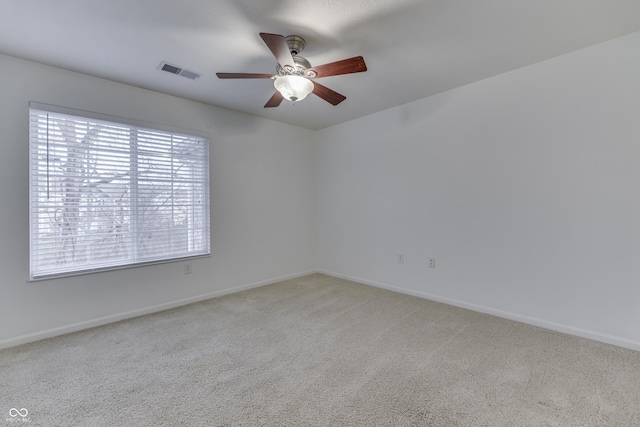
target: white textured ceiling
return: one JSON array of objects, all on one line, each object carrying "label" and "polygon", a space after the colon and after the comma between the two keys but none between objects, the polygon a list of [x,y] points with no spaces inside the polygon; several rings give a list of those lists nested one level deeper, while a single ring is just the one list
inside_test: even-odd
[{"label": "white textured ceiling", "polygon": [[[640,0],[171,0],[2,0],[0,11],[0,53],[11,55],[232,109],[312,129],[319,129],[379,111],[640,30]],[[284,101],[279,108],[262,108],[274,91],[271,80],[219,80],[214,72],[275,73],[276,61],[259,36],[260,32],[301,35],[308,43],[302,55],[315,66],[362,54],[368,66],[368,72],[323,78],[319,82],[346,96],[347,100],[335,107],[312,95],[295,105]],[[162,60],[202,75],[195,81],[157,70]]]}]

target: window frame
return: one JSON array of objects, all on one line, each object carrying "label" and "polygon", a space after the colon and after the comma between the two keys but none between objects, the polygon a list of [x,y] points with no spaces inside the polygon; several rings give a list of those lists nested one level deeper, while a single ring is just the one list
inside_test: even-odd
[{"label": "window frame", "polygon": [[[115,116],[31,101],[28,109],[29,193],[29,281],[38,281],[64,277],[75,276],[107,271],[134,268],[144,266],[211,257],[210,163],[210,149],[209,138],[202,133],[186,129]],[[140,131],[146,131],[169,135],[196,139],[202,143],[202,149],[204,153],[201,164],[203,180],[198,183],[203,188],[196,194],[201,196],[202,203],[201,212],[204,226],[196,227],[204,237],[203,247],[196,253],[177,256],[170,254],[163,255],[159,258],[143,260],[132,257],[130,252],[125,261],[108,261],[106,265],[88,264],[83,267],[72,266],[63,271],[50,272],[34,271],[34,262],[36,256],[34,252],[34,240],[38,234],[34,224],[34,218],[38,214],[33,210],[37,208],[37,178],[34,178],[34,156],[33,152],[35,144],[32,140],[32,110],[36,110],[56,114],[75,116],[81,119],[101,121],[130,128],[129,131],[136,134]],[[129,149],[130,156],[137,150],[140,142],[136,135],[136,146]],[[129,177],[129,182],[137,180],[141,172],[137,167],[135,177]],[[137,204],[135,199],[131,199],[127,206],[131,209]],[[139,245],[135,244],[129,251],[136,252]],[[137,232],[131,231],[134,240]],[[195,228],[187,228],[188,233]]]}]

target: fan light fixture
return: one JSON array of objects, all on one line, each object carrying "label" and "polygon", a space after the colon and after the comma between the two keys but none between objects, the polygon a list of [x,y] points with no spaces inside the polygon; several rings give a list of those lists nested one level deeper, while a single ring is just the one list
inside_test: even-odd
[{"label": "fan light fixture", "polygon": [[346,97],[316,82],[315,79],[325,77],[364,72],[367,68],[362,55],[330,63],[312,67],[309,61],[299,55],[304,48],[306,43],[302,37],[294,35],[284,36],[278,34],[260,33],[261,38],[277,60],[276,74],[256,73],[215,73],[221,79],[272,79],[276,90],[264,106],[264,108],[278,107],[284,99],[294,103],[304,99],[311,93],[335,106],[344,101]]},{"label": "fan light fixture", "polygon": [[314,84],[307,78],[297,75],[287,75],[278,77],[274,81],[274,86],[282,95],[286,99],[292,102],[301,101],[310,93],[314,90]]}]

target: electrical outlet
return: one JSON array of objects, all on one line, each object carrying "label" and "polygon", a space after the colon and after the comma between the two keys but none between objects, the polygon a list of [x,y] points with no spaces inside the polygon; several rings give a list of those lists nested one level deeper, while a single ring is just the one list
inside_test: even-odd
[{"label": "electrical outlet", "polygon": [[192,273],[192,267],[191,263],[185,263],[183,267],[184,267],[184,274],[188,274]]},{"label": "electrical outlet", "polygon": [[429,268],[435,268],[436,266],[436,262],[435,258],[429,258],[428,263]]},{"label": "electrical outlet", "polygon": [[404,262],[404,254],[398,254],[397,257],[397,263],[403,264]]}]

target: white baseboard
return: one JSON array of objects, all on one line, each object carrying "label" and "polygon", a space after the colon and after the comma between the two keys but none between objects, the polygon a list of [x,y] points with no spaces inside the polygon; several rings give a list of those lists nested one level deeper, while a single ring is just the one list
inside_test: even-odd
[{"label": "white baseboard", "polygon": [[165,310],[213,298],[300,277],[315,273],[319,273],[401,293],[410,295],[508,319],[560,332],[626,348],[640,352],[640,342],[548,321],[521,315],[444,297],[358,277],[338,273],[326,270],[319,269],[302,272],[246,284],[157,305],[76,323],[0,341],[0,349],[7,348],[86,329]]},{"label": "white baseboard", "polygon": [[221,296],[267,285],[311,274],[316,272],[316,269],[307,271],[246,284],[178,300],[121,313],[80,322],[25,335],[0,341],[0,349],[7,348],[61,335],[107,324],[144,315],[158,312],[201,301]]},{"label": "white baseboard", "polygon": [[521,315],[474,304],[463,301],[452,299],[388,284],[320,269],[316,272],[347,280],[393,291],[418,297],[491,315],[516,321],[551,330],[622,347],[637,351],[640,351],[640,342],[629,340],[624,338],[587,330],[544,320]]}]

